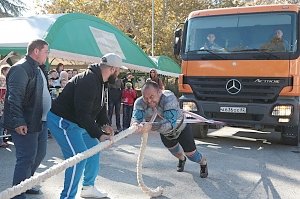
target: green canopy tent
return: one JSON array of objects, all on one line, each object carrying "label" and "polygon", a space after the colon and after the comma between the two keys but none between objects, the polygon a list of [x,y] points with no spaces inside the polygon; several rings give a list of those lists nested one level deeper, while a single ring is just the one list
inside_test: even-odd
[{"label": "green canopy tent", "polygon": [[29,42],[35,39],[40,38],[44,39],[50,44],[49,63],[54,63],[63,62],[64,64],[77,65],[92,63],[98,63],[102,55],[111,52],[118,54],[123,59],[124,65],[131,69],[145,72],[149,72],[150,68],[157,68],[156,64],[144,53],[142,49],[133,42],[130,38],[117,28],[106,22],[96,17],[84,14],[76,13],[68,14],[55,14],[26,17],[6,18],[0,18],[0,55],[6,55],[12,50],[22,55],[26,54],[26,48]]},{"label": "green canopy tent", "polygon": [[158,73],[163,75],[175,77],[178,77],[181,72],[181,68],[180,67],[174,60],[167,56],[150,56],[150,57],[155,64],[157,65],[157,69]]}]

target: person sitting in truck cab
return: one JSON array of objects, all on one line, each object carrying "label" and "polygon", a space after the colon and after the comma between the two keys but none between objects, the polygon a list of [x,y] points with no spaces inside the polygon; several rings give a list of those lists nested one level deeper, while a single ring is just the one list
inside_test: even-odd
[{"label": "person sitting in truck cab", "polygon": [[211,33],[210,32],[207,36],[207,41],[204,45],[204,46],[199,49],[202,50],[210,50],[221,51],[225,51],[225,49],[217,44],[215,42],[216,37],[215,34]]},{"label": "person sitting in truck cab", "polygon": [[277,30],[276,30],[274,35],[270,41],[261,46],[261,49],[276,52],[286,52],[288,49],[288,43],[283,37],[283,31],[279,29]]}]

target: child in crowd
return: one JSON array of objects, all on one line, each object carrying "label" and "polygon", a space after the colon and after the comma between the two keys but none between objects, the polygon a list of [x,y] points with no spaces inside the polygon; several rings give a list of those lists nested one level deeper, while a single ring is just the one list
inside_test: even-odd
[{"label": "child in crowd", "polygon": [[61,87],[62,90],[66,85],[68,82],[68,80],[66,79],[61,79],[60,81]]},{"label": "child in crowd", "polygon": [[132,84],[129,82],[128,81],[125,85],[125,89],[122,92],[123,110],[123,129],[125,129],[129,128],[132,115],[133,108],[134,102],[137,97],[137,95],[136,91],[132,88]]}]

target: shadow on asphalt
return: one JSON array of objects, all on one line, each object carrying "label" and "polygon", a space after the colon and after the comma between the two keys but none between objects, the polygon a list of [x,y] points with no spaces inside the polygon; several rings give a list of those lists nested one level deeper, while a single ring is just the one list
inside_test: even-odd
[{"label": "shadow on asphalt", "polygon": [[[209,166],[209,175],[207,179],[201,179],[196,176],[198,175],[193,174],[193,179],[198,185],[210,198],[215,199],[224,198],[222,199],[241,198],[251,198],[258,187],[263,187],[266,195],[270,195],[275,199],[281,199],[281,197],[272,181],[277,178],[287,182],[294,181],[293,177],[288,177],[281,173],[276,174],[267,167],[270,165],[275,165],[279,168],[283,164],[275,160],[282,157],[276,153],[276,150],[283,152],[289,152],[294,154],[296,161],[299,156],[300,147],[295,146],[283,145],[280,141],[280,132],[274,132],[271,133],[263,132],[237,131],[231,135],[225,135],[214,133],[214,132],[205,139],[195,139],[200,142],[196,143],[198,149],[204,154],[208,154],[209,150],[211,157],[208,157],[208,165],[218,165],[223,168],[213,173]],[[249,190],[241,196],[242,192],[237,189],[239,183],[245,181],[245,179],[241,177],[240,173],[256,173],[258,177],[251,190]],[[252,166],[246,165],[242,161],[245,157],[253,159]],[[295,170],[300,169],[295,166],[285,164],[286,169]],[[223,156],[223,162],[219,161],[216,157],[218,157]],[[267,154],[271,155],[276,154],[273,158],[269,158]],[[228,179],[222,177],[218,178],[218,176],[228,176]]]},{"label": "shadow on asphalt", "polygon": [[[101,175],[101,177],[108,179],[117,183],[119,182],[122,183],[130,184],[136,186],[137,184],[136,175],[137,175],[135,170],[133,173],[133,171],[122,168],[115,167],[110,164],[106,164],[102,162],[100,166],[109,168],[111,174],[102,172],[98,175]],[[162,184],[165,186],[174,186],[174,184],[173,184],[168,181],[162,180],[155,177],[151,177],[147,175],[143,174],[143,179],[146,185],[152,188],[157,188],[155,187],[151,187],[158,184]],[[112,172],[115,175],[111,175]]]}]

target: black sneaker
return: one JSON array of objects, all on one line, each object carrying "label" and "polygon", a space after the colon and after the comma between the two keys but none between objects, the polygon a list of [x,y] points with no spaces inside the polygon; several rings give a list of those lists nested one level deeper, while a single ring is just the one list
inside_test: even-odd
[{"label": "black sneaker", "polygon": [[186,157],[184,157],[185,159],[184,160],[180,160],[180,158],[177,166],[177,172],[183,172],[184,170],[185,163],[186,161]]},{"label": "black sneaker", "polygon": [[38,188],[34,187],[35,188],[30,189],[25,192],[27,194],[37,195],[41,194],[41,192]]},{"label": "black sneaker", "polygon": [[208,175],[208,171],[207,162],[205,165],[201,165],[200,163],[200,177],[202,178],[206,178]]}]

